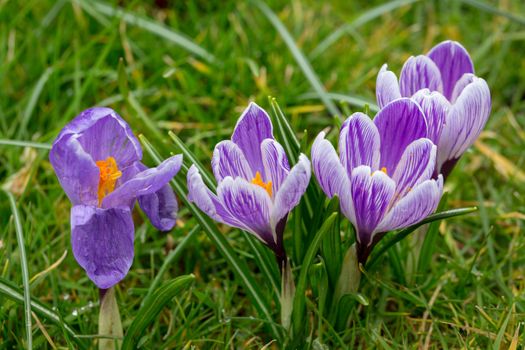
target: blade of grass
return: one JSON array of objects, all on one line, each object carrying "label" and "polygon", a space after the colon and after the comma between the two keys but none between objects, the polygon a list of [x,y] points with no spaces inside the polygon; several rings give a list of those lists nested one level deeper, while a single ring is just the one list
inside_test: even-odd
[{"label": "blade of grass", "polygon": [[400,7],[411,4],[420,0],[398,0],[388,2],[368,10],[364,12],[348,23],[341,26],[324,39],[309,55],[312,60],[319,56],[344,35],[373,20]]},{"label": "blade of grass", "polygon": [[181,33],[176,32],[165,25],[150,19],[139,16],[131,12],[120,9],[99,1],[73,0],[83,7],[90,7],[100,13],[107,16],[120,18],[127,23],[145,30],[157,36],[167,40],[204,59],[209,62],[213,62],[217,61],[216,57],[205,49],[198,45]]},{"label": "blade of grass", "polygon": [[10,192],[6,191],[5,192],[9,200],[14,220],[18,246],[20,253],[20,260],[22,272],[22,277],[24,292],[24,315],[25,317],[27,349],[32,349],[32,330],[31,305],[30,288],[28,268],[26,253],[25,248],[24,235],[15,199],[13,195]]},{"label": "blade of grass", "polygon": [[496,8],[491,5],[481,1],[475,0],[459,0],[462,2],[469,5],[494,15],[498,15],[509,19],[513,21],[522,25],[525,25],[525,17],[518,16],[512,13]]},{"label": "blade of grass", "polygon": [[[347,103],[350,105],[362,108],[368,106],[370,111],[377,113],[379,111],[379,107],[375,103],[375,102],[359,96],[344,94],[340,93],[328,92],[327,97],[333,100]],[[298,99],[305,100],[314,98],[318,98],[318,94],[314,92],[310,92],[299,95]]]},{"label": "blade of grass", "polygon": [[388,241],[384,243],[378,251],[370,258],[368,263],[366,264],[366,268],[369,269],[375,265],[378,261],[378,258],[384,253],[391,247],[406,237],[411,233],[421,226],[425,224],[444,219],[468,214],[473,212],[477,210],[477,207],[468,207],[466,208],[454,209],[434,214],[429,216],[420,222],[404,229],[400,231],[391,237]]},{"label": "blade of grass", "polygon": [[316,92],[321,100],[325,105],[332,116],[337,117],[341,115],[341,113],[335,104],[327,95],[325,89],[308,60],[298,47],[287,29],[277,16],[264,2],[257,0],[250,0],[265,16],[272,24],[279,33],[285,42],[297,63],[310,83],[312,87]]},{"label": "blade of grass", "polygon": [[[256,258],[256,263],[257,261],[259,267],[265,276],[265,279],[268,280],[276,296],[279,296],[279,290],[280,292],[279,283],[279,270],[275,268],[276,264],[271,265],[272,261],[268,259],[268,257],[262,249],[267,249],[257,242],[253,236],[243,230],[242,233]],[[275,259],[272,260],[275,261]]]},{"label": "blade of grass", "polygon": [[184,291],[195,279],[195,275],[191,274],[189,275],[181,276],[165,283],[146,299],[144,305],[138,311],[133,321],[126,332],[122,345],[122,350],[135,349],[138,342],[145,330],[157,316],[167,303],[168,303],[178,294]]},{"label": "blade of grass", "polygon": [[44,143],[40,143],[28,141],[14,140],[0,139],[0,145],[18,146],[21,147],[31,147],[40,149],[44,149],[48,150],[51,149],[51,144]]}]

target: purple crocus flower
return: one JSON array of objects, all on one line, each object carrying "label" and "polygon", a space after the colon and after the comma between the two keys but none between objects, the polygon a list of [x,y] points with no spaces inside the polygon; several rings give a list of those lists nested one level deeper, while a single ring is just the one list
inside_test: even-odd
[{"label": "purple crocus flower", "polygon": [[401,97],[409,97],[418,102],[426,115],[429,128],[428,138],[432,140],[437,146],[437,159],[434,177],[441,172],[446,178],[461,156],[475,141],[486,124],[491,108],[491,98],[489,88],[484,79],[474,76],[474,69],[472,61],[466,49],[459,43],[452,41],[445,41],[432,48],[428,54],[409,58],[405,63],[402,69],[399,81],[394,73],[388,70],[386,63],[381,69],[378,75],[376,91],[378,106],[382,108],[391,101]]},{"label": "purple crocus flower", "polygon": [[141,163],[142,150],[138,141],[125,121],[111,109],[98,107],[85,110],[62,129],[52,146],[50,153],[50,160],[60,183],[73,205],[71,212],[72,247],[75,258],[85,270],[89,278],[101,289],[108,289],[124,278],[132,264],[134,253],[134,226],[131,213],[136,199],[154,226],[160,230],[169,230],[174,226],[176,213],[178,208],[175,196],[168,182],[180,170],[182,155],[172,156],[155,168],[148,168]]},{"label": "purple crocus flower", "polygon": [[283,147],[273,138],[273,128],[268,114],[255,103],[250,103],[238,121],[231,139],[218,143],[215,148],[212,160],[212,169],[217,182],[217,195],[206,187],[198,170],[194,164],[187,173],[188,187],[188,199],[193,202],[210,217],[217,221],[249,232],[259,239],[274,251],[281,264],[284,260],[283,233],[288,213],[298,204],[308,185],[311,175],[310,162],[304,155],[300,154],[298,162],[291,170]]},{"label": "purple crocus flower", "polygon": [[443,180],[441,174],[436,179],[432,179],[436,158],[436,147],[427,136],[427,125],[424,114],[418,104],[407,98],[400,98],[386,105],[377,115],[373,121],[364,113],[355,113],[346,120],[342,126],[339,137],[339,158],[331,143],[325,139],[324,131],[319,134],[313,144],[311,153],[313,170],[319,184],[328,197],[339,196],[341,211],[352,223],[356,231],[358,260],[363,264],[376,243],[386,232],[406,227],[419,222],[435,210],[442,194]]}]

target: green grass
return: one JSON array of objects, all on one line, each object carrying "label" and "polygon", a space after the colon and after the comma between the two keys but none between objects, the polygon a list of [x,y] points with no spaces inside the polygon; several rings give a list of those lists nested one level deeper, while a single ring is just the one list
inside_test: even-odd
[{"label": "green grass", "polygon": [[[98,314],[98,292],[74,259],[70,250],[69,205],[48,161],[48,145],[67,122],[85,108],[95,105],[111,106],[129,122],[137,135],[142,133],[163,158],[180,149],[167,134],[172,131],[207,169],[214,144],[229,136],[241,111],[252,99],[271,112],[268,96],[275,96],[302,144],[308,145],[320,130],[338,124],[335,114],[361,111],[367,102],[373,111],[375,78],[383,62],[398,73],[406,57],[425,52],[442,39],[460,40],[473,56],[477,74],[486,79],[492,91],[493,111],[480,143],[465,154],[445,186],[449,193],[445,209],[478,206],[478,212],[441,222],[436,233],[434,249],[423,272],[418,270],[410,245],[417,245],[416,239],[402,240],[366,272],[360,293],[369,303],[353,307],[349,324],[336,331],[320,316],[317,288],[308,286],[304,322],[312,333],[311,340],[330,348],[383,349],[508,349],[516,333],[517,344],[525,344],[525,196],[525,6],[522,1],[452,0],[391,1],[388,5],[380,1],[268,1],[268,10],[261,2],[169,1],[169,8],[156,7],[155,2],[127,2],[123,11],[114,11],[113,4],[87,1],[0,1],[0,184],[15,174],[20,181],[15,198],[21,231],[7,196],[0,195],[0,350],[27,347],[25,287],[30,292],[33,315],[31,320],[33,348],[92,347]],[[181,205],[179,225],[169,233],[157,232],[138,211],[135,215],[136,231],[135,259],[131,271],[116,290],[125,332],[129,329],[146,297],[154,295],[153,288],[180,275],[194,273],[195,281],[189,288],[170,300],[148,326],[138,342],[145,348],[229,348],[258,349],[275,340],[270,322],[264,318],[230,261],[202,230],[185,239],[198,222],[188,206]],[[246,263],[240,270],[248,272],[265,300],[272,317],[278,324],[280,313],[268,277],[273,271],[263,269],[255,252],[264,257],[267,251],[238,231],[219,226],[217,231]],[[298,244],[293,235],[297,226],[291,216],[285,238],[287,249]],[[316,272],[322,263],[315,254],[311,271]],[[146,152],[145,162],[152,166],[156,161]],[[23,268],[28,267],[29,283],[23,277]],[[124,77],[132,97],[125,96]],[[24,146],[32,146],[34,151],[23,154]],[[25,257],[19,245],[18,241],[25,241]],[[182,172],[176,180],[186,183]],[[297,282],[299,270],[293,272]]]}]

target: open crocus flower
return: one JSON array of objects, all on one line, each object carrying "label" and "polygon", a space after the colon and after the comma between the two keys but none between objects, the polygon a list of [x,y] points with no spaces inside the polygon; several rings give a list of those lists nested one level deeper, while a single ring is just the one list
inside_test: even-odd
[{"label": "open crocus flower", "polygon": [[281,264],[284,260],[283,233],[288,213],[298,204],[308,185],[311,176],[310,161],[301,153],[298,162],[291,170],[284,149],[274,138],[272,124],[266,112],[254,103],[250,103],[238,121],[231,139],[218,143],[215,148],[212,161],[212,169],[218,185],[216,194],[206,187],[198,170],[194,165],[190,168],[187,177],[188,182],[189,200],[195,203],[199,208],[216,221],[245,230],[254,235],[274,251]]},{"label": "open crocus flower", "polygon": [[376,91],[378,106],[382,108],[391,101],[401,97],[409,97],[418,102],[426,115],[429,128],[428,138],[432,140],[437,146],[437,159],[434,177],[441,172],[446,178],[461,156],[475,141],[486,124],[491,108],[491,97],[487,83],[481,78],[475,76],[473,64],[467,51],[461,44],[453,41],[445,41],[433,47],[428,54],[409,58],[405,63],[402,69],[399,81],[394,73],[387,70],[387,64],[383,66],[378,74]]},{"label": "open crocus flower", "polygon": [[141,163],[142,150],[138,141],[125,121],[110,108],[92,108],[84,111],[64,127],[54,142],[50,154],[50,160],[62,187],[73,204],[71,212],[72,242],[73,253],[77,261],[86,271],[90,279],[101,289],[107,289],[123,279],[129,270],[133,259],[134,226],[131,213],[136,199],[155,227],[161,230],[169,230],[174,226],[177,209],[177,202],[174,194],[168,183],[179,170],[182,162],[182,155],[172,156],[155,168],[148,168]]},{"label": "open crocus flower", "polygon": [[331,143],[325,139],[324,131],[319,134],[313,144],[311,153],[313,170],[318,182],[328,197],[339,195],[342,212],[352,223],[356,231],[358,261],[364,263],[376,243],[386,232],[407,227],[422,220],[436,209],[442,194],[443,180],[441,174],[436,179],[432,179],[436,158],[436,147],[427,136],[427,125],[423,113],[418,105],[410,99],[402,98],[394,101],[384,107],[377,115],[373,121],[364,113],[355,113],[347,119],[340,130],[339,143],[339,158]]}]

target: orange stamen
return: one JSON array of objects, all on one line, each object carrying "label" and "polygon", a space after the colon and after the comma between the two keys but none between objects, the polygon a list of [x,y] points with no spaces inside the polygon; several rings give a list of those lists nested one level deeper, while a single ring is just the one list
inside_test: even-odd
[{"label": "orange stamen", "polygon": [[255,176],[252,180],[251,183],[259,186],[266,190],[270,197],[272,197],[272,181],[268,181],[267,183],[263,182],[262,177],[259,171],[257,171]]},{"label": "orange stamen", "polygon": [[116,181],[122,176],[122,172],[118,168],[116,161],[113,157],[109,157],[104,160],[100,160],[95,163],[99,167],[100,173],[99,183],[98,190],[98,204],[100,208],[102,201],[106,195],[110,193],[115,189]]},{"label": "orange stamen", "polygon": [[387,170],[387,168],[386,167],[382,167],[381,170],[382,172],[388,175]]}]

